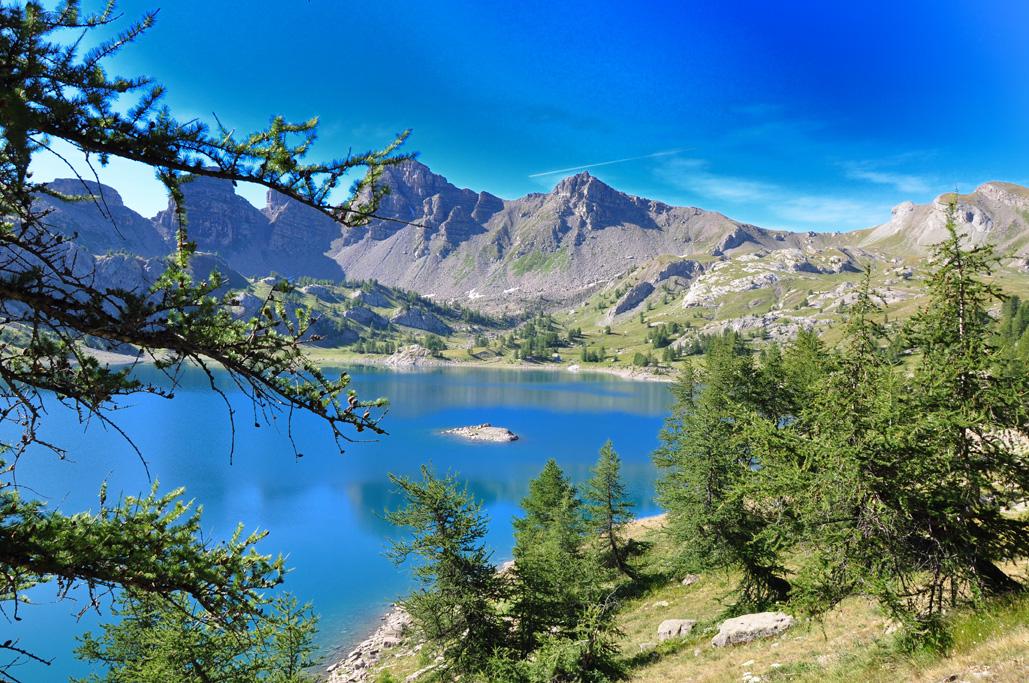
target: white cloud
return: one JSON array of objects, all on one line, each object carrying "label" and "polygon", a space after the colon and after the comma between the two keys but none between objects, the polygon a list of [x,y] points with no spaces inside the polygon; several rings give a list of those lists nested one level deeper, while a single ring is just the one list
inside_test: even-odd
[{"label": "white cloud", "polygon": [[799,192],[777,183],[737,176],[719,174],[709,170],[709,163],[702,159],[675,159],[662,164],[657,172],[658,176],[673,187],[697,197],[706,204],[706,208],[720,210],[717,201],[732,204],[726,213],[748,213],[757,210],[763,217],[766,227],[775,227],[767,223],[780,222],[793,229],[799,225],[825,230],[862,228],[877,224],[887,217],[889,207],[882,204],[828,194],[818,194]]},{"label": "white cloud", "polygon": [[669,156],[677,154],[686,150],[678,149],[673,149],[644,155],[590,163],[558,169],[533,173],[528,175],[529,178],[534,178],[583,170],[596,167],[605,166],[640,160]]},{"label": "white cloud", "polygon": [[842,164],[846,177],[853,180],[859,180],[892,187],[900,192],[911,194],[928,194],[931,190],[931,181],[923,176],[895,171],[888,168],[898,163],[896,159],[877,162],[864,161],[854,162],[847,162]]},{"label": "white cloud", "polygon": [[866,227],[882,222],[889,216],[881,205],[851,199],[825,196],[802,195],[786,199],[775,207],[775,212],[785,220],[819,225],[827,229],[848,229]]},{"label": "white cloud", "polygon": [[707,170],[708,162],[701,159],[675,159],[662,164],[657,171],[658,176],[675,187],[701,196],[719,200],[747,203],[769,201],[777,195],[778,189],[775,185],[767,182],[738,177],[715,174]]}]

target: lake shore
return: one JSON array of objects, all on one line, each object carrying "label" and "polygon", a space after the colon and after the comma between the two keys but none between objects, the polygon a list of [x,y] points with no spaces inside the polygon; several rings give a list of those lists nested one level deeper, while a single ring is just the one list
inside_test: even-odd
[{"label": "lake shore", "polygon": [[625,380],[670,383],[676,381],[676,373],[670,371],[666,373],[656,373],[643,368],[629,366],[583,367],[577,364],[568,364],[489,361],[454,360],[443,358],[436,358],[411,366],[400,366],[392,365],[387,362],[389,356],[373,355],[355,355],[336,359],[314,354],[316,361],[324,367],[343,366],[351,364],[386,368],[398,371],[415,371],[438,368],[471,368],[522,371],[538,371],[567,372],[571,374],[601,374],[619,377]]},{"label": "lake shore", "polygon": [[[400,372],[417,371],[438,368],[471,368],[519,371],[561,371],[573,374],[602,374],[633,381],[672,383],[677,376],[672,372],[656,373],[644,368],[628,366],[596,367],[582,367],[576,364],[558,364],[521,362],[515,363],[491,361],[464,361],[436,358],[411,366],[397,366],[387,363],[388,356],[364,355],[351,355],[335,358],[315,352],[311,356],[322,367],[344,367],[352,365],[384,368]],[[138,364],[151,364],[153,359],[126,354],[83,347],[85,352],[102,363],[113,367]]]}]

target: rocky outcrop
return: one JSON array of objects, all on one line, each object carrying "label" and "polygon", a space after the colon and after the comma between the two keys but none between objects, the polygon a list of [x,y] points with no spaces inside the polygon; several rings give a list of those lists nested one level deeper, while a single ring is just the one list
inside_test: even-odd
[{"label": "rocky outcrop", "polygon": [[649,282],[641,282],[630,289],[616,305],[613,312],[615,316],[631,311],[640,305],[651,294],[655,291],[655,286]]},{"label": "rocky outcrop", "polygon": [[1024,238],[1029,225],[1029,189],[1015,184],[994,181],[981,185],[969,194],[946,193],[937,197],[930,204],[918,205],[906,201],[893,208],[890,220],[861,234],[860,244],[867,247],[887,249],[908,255],[927,255],[933,246],[948,237],[946,226],[950,206],[954,204],[956,227],[972,246],[990,242],[999,252],[1020,256],[1029,256],[1029,243]]},{"label": "rocky outcrop", "polygon": [[370,307],[386,308],[393,307],[393,302],[387,295],[383,288],[376,286],[366,291],[362,289],[353,295],[352,300]]},{"label": "rocky outcrop", "polygon": [[720,240],[717,246],[712,250],[711,254],[715,256],[722,256],[727,252],[753,240],[752,236],[741,226],[737,226]]},{"label": "rocky outcrop", "polygon": [[[779,312],[772,312],[762,315],[746,315],[721,321],[710,323],[699,330],[701,334],[711,335],[720,334],[728,330],[743,334],[751,334],[758,332],[765,338],[781,343],[791,340],[800,332],[804,330],[812,330],[821,325],[826,325],[828,321],[808,316],[790,315]],[[685,343],[692,341],[693,335],[689,334],[673,343],[678,347]]]},{"label": "rocky outcrop", "polygon": [[501,443],[516,441],[520,438],[508,429],[503,427],[494,426],[488,423],[478,425],[461,427],[443,430],[443,434],[451,435],[474,441],[483,441]]},{"label": "rocky outcrop", "polygon": [[401,348],[386,358],[383,363],[386,367],[399,368],[408,368],[426,366],[436,366],[446,364],[445,360],[434,357],[428,349],[416,344],[412,344]]},{"label": "rocky outcrop", "polygon": [[369,309],[361,307],[356,307],[347,310],[343,313],[343,317],[359,324],[377,329],[385,329],[389,324],[389,320]]},{"label": "rocky outcrop", "polygon": [[452,333],[453,329],[434,314],[419,308],[411,308],[394,315],[389,321],[395,324],[425,331],[434,334],[444,336],[448,335]]},{"label": "rocky outcrop", "polygon": [[703,271],[703,266],[697,261],[687,259],[683,259],[669,263],[658,272],[653,281],[659,283],[673,277],[678,277],[686,279],[690,279]]},{"label": "rocky outcrop", "polygon": [[382,623],[371,635],[355,647],[346,657],[331,665],[327,669],[328,683],[363,683],[369,680],[370,670],[377,665],[386,651],[400,646],[403,642],[403,638],[412,628],[413,620],[409,613],[399,605],[395,605],[382,618]]},{"label": "rocky outcrop", "polygon": [[659,641],[663,641],[688,635],[696,624],[696,620],[684,619],[671,619],[661,622],[657,631],[657,637]]},{"label": "rocky outcrop", "polygon": [[781,612],[765,612],[745,615],[724,621],[720,624],[718,634],[710,641],[714,647],[722,647],[750,642],[756,639],[769,637],[781,634],[794,625],[795,621],[793,617]]}]

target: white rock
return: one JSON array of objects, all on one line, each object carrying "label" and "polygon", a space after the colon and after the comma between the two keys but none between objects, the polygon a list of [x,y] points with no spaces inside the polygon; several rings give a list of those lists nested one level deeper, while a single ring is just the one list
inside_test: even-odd
[{"label": "white rock", "polygon": [[792,626],[795,622],[794,618],[782,612],[765,612],[745,615],[724,621],[720,626],[718,634],[712,639],[712,646],[721,647],[749,642],[756,639],[778,635]]},{"label": "white rock", "polygon": [[671,619],[661,622],[658,628],[658,640],[663,641],[673,638],[682,637],[690,633],[696,623],[696,620],[682,619]]},{"label": "white rock", "polygon": [[451,435],[473,440],[495,442],[509,442],[517,440],[519,437],[507,428],[494,426],[488,423],[484,423],[479,425],[469,426],[443,430],[443,434]]}]

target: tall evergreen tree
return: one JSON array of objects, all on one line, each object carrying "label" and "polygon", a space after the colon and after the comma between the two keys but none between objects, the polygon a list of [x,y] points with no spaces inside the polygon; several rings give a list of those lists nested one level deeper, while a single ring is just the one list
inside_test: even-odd
[{"label": "tall evergreen tree", "polygon": [[409,531],[409,537],[392,543],[389,555],[398,565],[415,559],[413,571],[419,586],[410,596],[402,601],[435,653],[443,657],[444,669],[454,675],[479,673],[485,670],[496,650],[503,650],[506,644],[506,630],[498,612],[498,605],[505,596],[505,580],[497,574],[484,541],[487,529],[487,521],[480,503],[466,490],[459,489],[455,477],[437,478],[423,465],[420,481],[393,475],[389,476],[405,499],[405,506],[386,515],[392,523]]},{"label": "tall evergreen tree", "polygon": [[597,572],[592,561],[585,554],[586,536],[581,504],[575,489],[555,461],[551,459],[547,462],[539,476],[530,482],[529,493],[521,505],[524,517],[515,520],[515,545],[513,550],[516,580],[513,613],[517,620],[522,646],[527,652],[535,649],[544,634],[554,632],[568,633],[573,629],[584,606],[596,598]]},{"label": "tall evergreen tree", "polygon": [[673,392],[677,399],[671,415],[660,435],[661,445],[653,457],[662,474],[658,482],[658,500],[669,513],[670,530],[681,549],[681,558],[688,568],[699,570],[730,567],[743,571],[738,609],[761,606],[787,598],[790,588],[777,554],[775,539],[769,536],[763,510],[748,503],[747,493],[757,465],[745,426],[750,416],[759,414],[764,404],[753,361],[737,336],[731,335],[713,342],[704,356],[704,370],[686,368]]},{"label": "tall evergreen tree", "polygon": [[916,421],[905,444],[911,455],[938,460],[931,510],[921,522],[921,543],[932,550],[927,561],[932,578],[924,587],[927,611],[940,611],[951,595],[967,590],[993,593],[1015,589],[1019,585],[996,565],[1029,554],[1029,522],[1003,514],[1003,503],[1029,490],[1029,460],[1012,444],[1011,435],[1029,436],[1029,378],[1024,373],[997,373],[1001,352],[994,343],[996,325],[988,310],[1003,297],[998,287],[989,281],[996,259],[989,244],[966,249],[953,221],[956,208],[952,205],[947,226],[949,237],[934,249],[928,305],[913,318],[908,331],[912,344],[920,353],[909,398]]},{"label": "tall evergreen tree", "polygon": [[524,517],[515,520],[515,579],[511,612],[517,624],[522,660],[515,668],[518,678],[532,683],[557,680],[578,681],[604,681],[620,675],[612,636],[616,633],[613,622],[615,602],[609,582],[611,572],[602,566],[584,519],[584,510],[575,489],[555,461],[550,459],[540,475],[530,483],[528,496],[522,502]]},{"label": "tall evergreen tree", "polygon": [[598,460],[592,471],[593,475],[587,484],[584,497],[590,530],[606,548],[608,560],[623,573],[632,578],[634,574],[627,562],[627,542],[622,536],[624,525],[632,519],[632,503],[627,499],[620,472],[622,462],[609,439],[601,448]]}]

